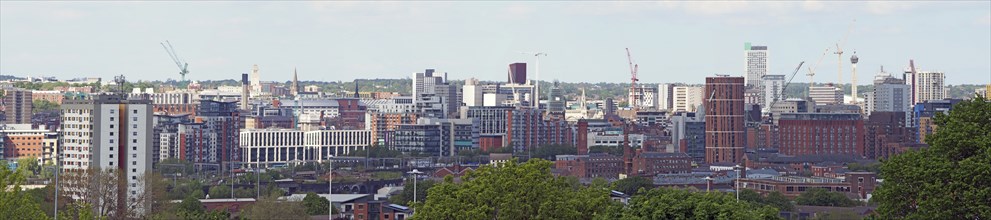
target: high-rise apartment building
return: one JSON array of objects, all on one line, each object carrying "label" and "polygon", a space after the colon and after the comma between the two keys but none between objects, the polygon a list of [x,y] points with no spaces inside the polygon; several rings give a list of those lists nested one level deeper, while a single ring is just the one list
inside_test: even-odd
[{"label": "high-rise apartment building", "polygon": [[658,85],[658,110],[669,110],[673,109],[674,105],[674,91],[675,85],[667,83],[663,83]]},{"label": "high-rise apartment building", "polygon": [[892,77],[884,72],[875,77],[873,91],[868,93],[865,107],[868,114],[875,112],[904,112],[903,119],[905,125],[912,125],[910,114],[913,104],[911,98],[911,87],[905,84],[903,80]]},{"label": "high-rise apartment building", "polygon": [[702,105],[703,99],[703,87],[695,86],[676,86],[673,90],[673,108],[672,112],[694,112],[698,107]]},{"label": "high-rise apartment building", "polygon": [[414,73],[413,90],[413,103],[422,116],[432,118],[448,118],[457,115],[457,110],[460,105],[461,101],[458,95],[460,91],[456,85],[449,84],[447,81],[446,73],[442,76],[434,76],[435,69],[428,69],[421,73]]},{"label": "high-rise apartment building", "polygon": [[33,91],[15,88],[4,90],[4,96],[3,103],[5,107],[4,116],[5,114],[7,124],[31,124],[32,108],[32,92]]},{"label": "high-rise apartment building", "polygon": [[761,107],[765,109],[769,109],[774,102],[784,100],[784,93],[785,75],[766,75],[762,77],[762,96],[760,96]]},{"label": "high-rise apartment building", "polygon": [[132,100],[124,99],[122,95],[98,95],[84,99],[65,99],[61,107],[63,116],[62,121],[62,129],[59,134],[63,140],[63,154],[62,169],[68,171],[81,170],[89,168],[112,169],[120,171],[122,177],[126,178],[126,192],[118,192],[121,197],[127,196],[130,205],[144,189],[143,183],[140,179],[145,173],[151,171],[153,151],[152,106],[150,100]]},{"label": "high-rise apartment building", "polygon": [[742,163],[744,149],[746,142],[744,110],[744,95],[745,85],[743,77],[736,77],[721,76],[717,77],[707,77],[706,80],[703,105],[706,112],[704,117],[706,133],[705,141],[706,163]]},{"label": "high-rise apartment building", "polygon": [[547,110],[551,113],[559,114],[564,115],[566,108],[565,104],[567,100],[566,100],[559,82],[555,81],[548,94],[548,100],[547,102],[548,106]]},{"label": "high-rise apartment building", "polygon": [[944,82],[945,78],[945,74],[943,72],[931,71],[919,71],[915,76],[915,98],[914,103],[921,103],[932,100],[938,100],[947,98],[944,88],[945,86]]},{"label": "high-rise apartment building", "polygon": [[769,67],[769,52],[767,46],[753,46],[748,41],[745,45],[745,72],[746,88],[760,88],[761,84],[761,78],[768,73]]},{"label": "high-rise apartment building", "polygon": [[507,82],[511,84],[527,84],[527,69],[526,63],[513,63],[509,65],[507,77]]},{"label": "high-rise apartment building", "polygon": [[[191,132],[196,132],[201,135],[199,140],[202,144],[197,146],[186,148],[186,159],[196,163],[212,163],[221,164],[225,170],[231,162],[239,162],[241,156],[239,144],[240,112],[238,108],[237,102],[227,102],[207,100],[201,100],[199,111],[195,120],[195,124],[201,124],[198,129],[191,129]],[[188,140],[192,136],[186,136]]]}]

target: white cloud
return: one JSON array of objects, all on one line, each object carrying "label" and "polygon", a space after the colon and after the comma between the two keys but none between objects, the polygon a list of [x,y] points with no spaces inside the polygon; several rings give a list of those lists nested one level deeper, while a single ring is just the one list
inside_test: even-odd
[{"label": "white cloud", "polygon": [[979,17],[976,21],[976,23],[982,25],[987,26],[991,25],[991,13],[988,13],[988,14],[982,17]]},{"label": "white cloud", "polygon": [[825,5],[823,2],[816,0],[806,0],[808,1],[804,1],[801,8],[807,11],[822,11],[825,9]]}]

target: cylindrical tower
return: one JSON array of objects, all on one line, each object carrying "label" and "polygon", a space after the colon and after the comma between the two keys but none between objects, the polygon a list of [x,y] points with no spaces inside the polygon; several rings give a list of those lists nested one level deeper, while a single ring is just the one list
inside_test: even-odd
[{"label": "cylindrical tower", "polygon": [[857,75],[856,70],[857,64],[859,61],[859,59],[856,54],[855,50],[854,53],[851,57],[850,59],[852,64],[852,89],[851,87],[852,95],[851,93],[852,99],[852,103],[857,104],[858,102],[857,79]]}]

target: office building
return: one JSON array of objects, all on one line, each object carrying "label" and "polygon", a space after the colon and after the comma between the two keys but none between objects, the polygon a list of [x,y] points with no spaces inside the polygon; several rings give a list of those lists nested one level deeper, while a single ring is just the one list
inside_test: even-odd
[{"label": "office building", "polygon": [[860,157],[864,156],[864,138],[865,134],[864,123],[860,114],[838,113],[787,113],[781,115],[779,122],[780,145],[779,150],[782,154],[795,156],[804,155],[846,155]]},{"label": "office building", "polygon": [[547,103],[548,107],[548,111],[553,114],[559,114],[564,115],[566,108],[565,104],[567,100],[566,99],[563,93],[563,88],[560,87],[560,83],[556,80],[548,93],[548,99]]},{"label": "office building", "polygon": [[704,99],[703,94],[704,87],[694,86],[676,86],[673,90],[674,93],[673,98],[673,108],[672,112],[695,112],[700,105],[701,107]]},{"label": "office building", "polygon": [[465,80],[465,85],[463,85],[462,90],[463,97],[462,101],[465,106],[482,106],[484,102],[483,101],[483,89],[478,80],[474,78],[469,79]]},{"label": "office building", "polygon": [[817,105],[839,104],[843,104],[843,92],[841,88],[836,87],[831,84],[820,86],[813,86],[809,88],[809,98]]},{"label": "office building", "polygon": [[675,85],[668,83],[661,83],[658,87],[658,110],[672,110],[674,106],[674,91]]},{"label": "office building", "polygon": [[478,149],[479,145],[479,138],[478,127],[474,125],[475,121],[468,119],[434,119],[424,118],[418,120],[417,124],[402,124],[397,126],[396,130],[390,133],[389,144],[389,148],[402,152],[415,152],[420,154],[438,156],[451,156],[455,155],[462,150],[469,150]]},{"label": "office building", "polygon": [[705,140],[706,134],[705,123],[702,117],[697,117],[697,114],[693,112],[679,112],[671,118],[671,123],[670,127],[672,142],[678,146],[679,152],[687,153],[692,159],[694,161],[698,163],[705,163],[705,146],[706,142]]},{"label": "office building", "polygon": [[745,72],[746,88],[753,88],[757,89],[761,88],[762,83],[761,82],[762,77],[768,73],[769,67],[769,51],[767,46],[755,46],[748,42],[745,45]]},{"label": "office building", "polygon": [[274,165],[297,164],[307,162],[321,162],[331,156],[342,156],[354,151],[366,149],[372,142],[371,132],[367,130],[329,130],[303,131],[296,129],[247,129],[240,132],[239,141],[244,164],[251,167],[268,167]]},{"label": "office building", "polygon": [[917,103],[914,107],[913,114],[913,126],[917,129],[916,140],[920,143],[926,143],[925,140],[926,136],[934,133],[938,126],[935,124],[934,119],[937,113],[948,114],[952,107],[961,101],[960,99],[941,99],[937,100],[929,100],[921,103]]},{"label": "office building", "polygon": [[704,117],[706,132],[706,163],[731,163],[738,164],[742,163],[746,138],[744,126],[745,122],[744,113],[744,77],[737,77],[720,76],[716,77],[707,77],[705,87],[705,97],[711,97],[703,103],[706,112]]},{"label": "office building", "polygon": [[900,79],[891,77],[885,73],[881,73],[875,78],[874,83],[873,91],[867,94],[866,111],[869,114],[873,114],[873,112],[904,112],[904,125],[911,125],[911,118],[909,112],[911,112],[913,104],[911,98],[911,87],[907,85]]},{"label": "office building", "polygon": [[457,110],[461,102],[459,95],[460,89],[455,86],[448,83],[446,73],[442,76],[434,76],[435,69],[428,69],[421,73],[414,73],[413,90],[413,102],[421,116],[431,118],[452,118],[457,115]]},{"label": "office building", "polygon": [[5,124],[31,124],[32,108],[32,90],[27,90],[15,88],[10,89],[5,89],[3,101],[4,109],[4,115],[6,118]]},{"label": "office building", "polygon": [[908,113],[900,111],[896,112],[886,112],[878,111],[872,113],[865,122],[865,157],[869,159],[885,159],[892,156],[889,149],[900,144],[910,144],[915,143],[915,135],[914,128],[910,124],[906,124],[905,118]]}]

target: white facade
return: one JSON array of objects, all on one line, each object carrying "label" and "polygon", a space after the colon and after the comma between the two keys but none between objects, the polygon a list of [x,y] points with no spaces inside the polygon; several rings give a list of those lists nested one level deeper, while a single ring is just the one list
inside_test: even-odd
[{"label": "white facade", "polygon": [[674,106],[674,96],[673,91],[675,86],[673,84],[663,83],[658,85],[658,110],[671,110]]},{"label": "white facade", "polygon": [[462,88],[463,97],[462,102],[467,106],[483,106],[483,90],[482,86],[478,85],[478,80],[474,78],[466,80],[465,84]]},{"label": "white facade", "polygon": [[252,68],[250,76],[250,85],[252,89],[252,93],[258,93],[262,91],[262,87],[260,79],[260,73],[259,68],[257,64],[254,64]]},{"label": "white facade", "polygon": [[63,170],[80,170],[92,167],[103,169],[115,169],[120,171],[127,182],[126,194],[131,203],[145,190],[141,179],[145,173],[151,171],[152,165],[152,106],[149,100],[121,100],[120,96],[110,95],[94,97],[94,100],[64,100],[62,110],[64,115],[62,123],[64,128],[61,134],[63,138],[65,159],[63,163]]},{"label": "white facade", "polygon": [[628,100],[630,100],[629,105],[635,107],[643,109],[656,109],[658,106],[658,94],[657,87],[649,86],[641,83],[640,87],[636,88],[629,92],[628,96]]},{"label": "white facade", "polygon": [[830,85],[823,86],[813,86],[809,88],[809,97],[814,101],[816,105],[837,104],[841,104],[843,100],[843,94],[841,89]]},{"label": "white facade", "polygon": [[761,85],[761,78],[768,73],[769,65],[769,51],[766,46],[751,46],[749,42],[745,44],[745,86],[748,88],[759,88]]},{"label": "white facade", "polygon": [[943,72],[929,71],[920,71],[915,77],[915,98],[914,103],[922,103],[926,101],[943,99],[947,97],[944,88],[945,75]]},{"label": "white facade", "polygon": [[290,129],[264,129],[262,130],[243,130],[240,134],[241,150],[245,159],[245,163],[250,166],[268,166],[274,164],[299,163],[306,162],[321,162],[327,159],[328,155],[341,156],[357,150],[362,150],[371,145],[373,138],[370,130],[327,130],[305,131]]},{"label": "white facade", "polygon": [[769,109],[774,102],[783,100],[785,77],[784,75],[765,75],[762,79],[762,95],[761,99],[762,106],[765,110]]},{"label": "white facade", "polygon": [[677,111],[688,112],[694,112],[703,104],[704,92],[704,87],[698,86],[676,86],[674,89],[674,103],[673,112],[679,112]]}]

